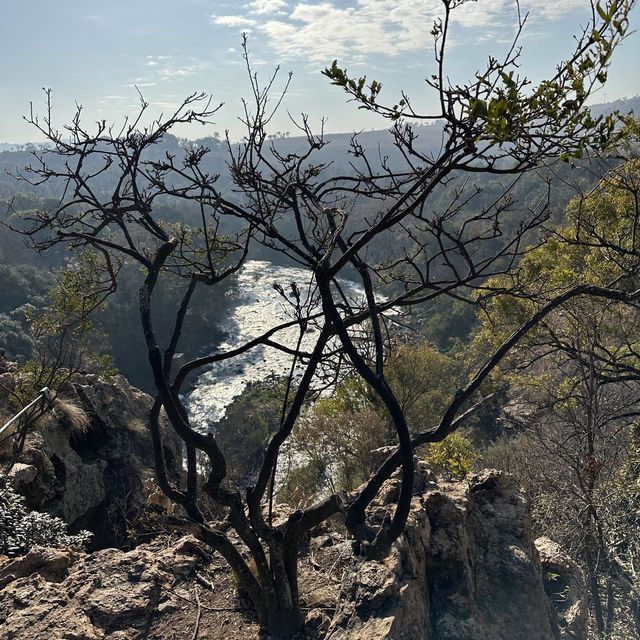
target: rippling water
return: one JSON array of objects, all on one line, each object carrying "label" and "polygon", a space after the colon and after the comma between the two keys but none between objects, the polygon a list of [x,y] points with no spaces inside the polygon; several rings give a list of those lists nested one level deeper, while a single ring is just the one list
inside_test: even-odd
[{"label": "rippling water", "polygon": [[[232,299],[232,311],[229,317],[220,327],[226,334],[227,338],[217,349],[221,352],[237,347],[261,335],[269,329],[291,318],[290,310],[279,293],[272,286],[276,282],[287,291],[291,282],[297,282],[305,299],[310,273],[302,269],[276,265],[267,261],[249,260],[237,275],[237,285],[227,293]],[[275,349],[260,345],[229,361],[215,364],[199,377],[186,402],[194,426],[205,431],[224,416],[226,408],[234,398],[242,393],[248,383],[264,380],[272,375],[280,376],[288,374],[291,366],[291,356]],[[298,337],[298,327],[294,327],[275,334],[274,339],[283,344],[295,347]],[[363,293],[356,283],[343,280],[341,284],[347,296],[359,298]],[[316,335],[311,330],[303,339],[303,347],[310,348],[315,342]]]}]

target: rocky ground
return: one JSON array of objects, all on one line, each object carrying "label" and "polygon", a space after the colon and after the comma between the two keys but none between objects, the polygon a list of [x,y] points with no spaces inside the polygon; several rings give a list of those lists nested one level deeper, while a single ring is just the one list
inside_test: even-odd
[{"label": "rocky ground", "polygon": [[[175,640],[198,638],[202,640],[255,640],[259,635],[259,628],[250,605],[239,597],[230,571],[221,557],[212,557],[206,547],[188,535],[179,539],[164,537],[126,553],[115,549],[106,549],[88,555],[68,550],[36,549],[23,558],[0,561],[0,639],[7,640],[28,638],[32,640],[104,640]],[[351,562],[350,545],[334,534],[326,534],[315,540],[301,567],[301,588],[304,594],[304,607],[309,613],[306,637],[316,637],[326,631],[338,601],[345,568]]]},{"label": "rocky ground", "polygon": [[[407,531],[384,562],[364,562],[352,555],[350,542],[339,532],[328,529],[318,530],[301,562],[300,589],[308,623],[300,638],[328,638],[332,640],[526,640],[587,639],[586,603],[582,578],[575,564],[551,540],[538,541],[539,552],[530,535],[528,503],[509,476],[487,470],[468,483],[437,485],[424,472]],[[173,538],[164,536],[128,552],[109,548],[86,555],[69,550],[36,549],[22,559],[0,559],[0,639],[58,640],[247,640],[259,637],[259,629],[249,606],[236,592],[232,575],[223,560],[191,537]],[[389,482],[377,506],[381,517],[397,486]]]},{"label": "rocky ground", "polygon": [[[237,599],[228,572],[209,557],[207,552],[190,537],[175,541],[160,539],[127,553],[113,549],[107,549],[85,556],[62,550],[36,549],[22,559],[4,563],[0,572],[0,584],[4,585],[0,598],[0,618],[3,623],[0,637],[7,640],[14,638],[81,640],[146,638],[150,639],[223,638],[236,639],[257,637],[257,627],[249,611],[241,611],[246,605]],[[198,577],[207,588],[197,583]]]},{"label": "rocky ground", "polygon": [[[152,449],[145,422],[151,399],[118,376],[108,381],[89,375],[65,390],[65,401],[88,418],[80,431],[61,405],[31,432],[9,480],[34,508],[63,517],[73,528],[91,530],[95,552],[83,553],[69,549],[32,549],[28,555],[13,559],[0,556],[0,640],[246,640],[259,637],[259,629],[250,607],[236,592],[233,577],[223,559],[192,538],[157,534],[164,506],[153,488]],[[532,540],[529,501],[511,477],[495,471],[483,471],[468,482],[438,483],[425,464],[418,461],[415,493],[407,529],[383,562],[364,561],[352,554],[352,546],[338,526],[318,528],[300,562],[300,591],[307,622],[301,638],[348,640],[587,640],[587,610],[583,577],[575,564],[552,540]],[[398,479],[387,481],[369,513],[373,524],[387,517],[399,490]],[[165,459],[176,475],[181,458],[179,442],[166,430]],[[10,390],[15,371],[0,366],[0,389]],[[8,413],[7,396],[0,393],[0,412]],[[143,519],[151,513],[152,521],[146,532],[155,534],[146,538]]]}]

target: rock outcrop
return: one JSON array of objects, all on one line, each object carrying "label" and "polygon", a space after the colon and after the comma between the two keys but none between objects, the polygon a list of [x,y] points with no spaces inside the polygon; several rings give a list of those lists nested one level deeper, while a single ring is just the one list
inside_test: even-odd
[{"label": "rock outcrop", "polygon": [[[358,562],[348,578],[340,605],[332,623],[329,637],[333,640],[511,640],[555,640],[562,638],[586,639],[586,627],[580,623],[586,600],[580,586],[579,572],[572,572],[558,547],[549,552],[555,562],[553,571],[572,575],[574,600],[572,612],[555,612],[552,599],[545,591],[545,576],[531,532],[528,501],[513,479],[497,471],[485,471],[472,479],[470,484],[456,483],[439,486],[423,482],[425,490],[415,497],[407,530],[384,562]],[[568,623],[572,625],[572,635],[565,635]],[[396,491],[392,480],[385,490]],[[565,621],[560,629],[558,619]]]},{"label": "rock outcrop", "polygon": [[106,549],[87,556],[63,550],[34,549],[24,558],[0,561],[0,639],[5,640],[23,639],[36,640],[134,640],[148,638],[152,625],[163,611],[180,606],[175,603],[174,587],[189,577],[208,554],[196,540],[187,536],[168,546],[160,540],[127,553],[114,549]]},{"label": "rock outcrop", "polygon": [[[13,467],[10,480],[16,490],[26,498],[29,508],[47,512],[65,519],[72,532],[84,529],[93,532],[92,547],[121,546],[125,541],[127,528],[137,517],[146,501],[148,492],[143,483],[153,475],[153,450],[147,423],[152,398],[133,387],[121,375],[107,379],[87,374],[61,391],[59,403],[37,422],[29,434],[18,463]],[[179,474],[182,460],[179,440],[170,429],[164,428],[165,457],[168,467],[175,477]]]},{"label": "rock outcrop", "polygon": [[[466,483],[435,484],[423,468],[406,533],[394,546],[391,554],[382,563],[351,557],[349,542],[327,529],[311,541],[308,554],[301,558],[299,587],[302,603],[308,610],[304,638],[352,640],[587,640],[586,593],[580,570],[556,544],[546,539],[532,540],[527,499],[509,476],[487,470]],[[22,558],[0,560],[0,640],[56,638],[102,640],[166,640],[176,631],[190,638],[201,611],[203,618],[203,639],[246,640],[259,637],[256,619],[238,597],[229,567],[200,543],[189,536],[176,541],[161,538],[127,553],[111,548],[88,555],[68,550],[35,549]],[[391,480],[373,510],[373,518],[382,517],[397,486]]]}]

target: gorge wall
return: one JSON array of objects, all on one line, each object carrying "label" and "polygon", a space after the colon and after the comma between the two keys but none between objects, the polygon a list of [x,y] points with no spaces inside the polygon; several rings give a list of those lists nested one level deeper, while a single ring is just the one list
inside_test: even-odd
[{"label": "gorge wall", "polygon": [[[85,529],[92,533],[92,548],[125,545],[128,526],[136,517],[145,504],[149,493],[144,484],[153,474],[153,448],[147,424],[152,400],[150,396],[133,387],[121,375],[106,379],[94,375],[85,375],[62,389],[60,395],[61,401],[45,414],[28,433],[22,453],[11,471],[10,481],[16,490],[26,498],[29,507],[61,517],[68,523],[72,532]],[[182,458],[180,442],[173,431],[163,425],[165,457],[169,471],[175,477],[180,473]],[[8,393],[15,383],[15,367],[7,362],[0,364],[0,406],[5,414],[9,414]],[[0,462],[11,453],[5,448],[0,454]],[[78,417],[85,423],[77,425]]]},{"label": "gorge wall", "polygon": [[[534,541],[532,536],[529,503],[524,493],[508,475],[492,470],[483,471],[466,483],[436,483],[423,464],[407,531],[394,547],[390,556],[382,563],[364,562],[357,564],[347,581],[339,608],[332,622],[330,640],[408,640],[416,638],[427,640],[547,640],[587,638],[587,604],[581,572],[559,546],[546,539]],[[377,504],[381,517],[398,486],[391,481]]]}]

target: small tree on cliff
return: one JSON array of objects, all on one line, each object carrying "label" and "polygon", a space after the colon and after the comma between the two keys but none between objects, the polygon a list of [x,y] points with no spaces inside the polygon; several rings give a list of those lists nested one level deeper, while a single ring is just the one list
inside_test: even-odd
[{"label": "small tree on cliff", "polygon": [[[141,128],[145,103],[137,120],[117,130],[102,123],[91,133],[83,127],[79,114],[62,133],[53,127],[50,109],[43,119],[29,118],[51,144],[23,176],[31,182],[60,181],[65,195],[56,209],[29,214],[24,221],[34,246],[43,250],[60,243],[98,250],[114,275],[113,261],[132,260],[143,266],[139,310],[157,393],[150,420],[158,483],[167,496],[181,506],[185,515],[174,523],[195,534],[226,558],[255,607],[260,620],[274,636],[292,636],[303,624],[297,585],[297,554],[308,530],[334,514],[343,514],[357,552],[369,558],[383,558],[405,527],[413,490],[413,451],[419,444],[441,441],[463,421],[483,381],[525,332],[567,297],[588,293],[632,301],[636,294],[580,285],[536,312],[493,353],[427,430],[411,437],[403,410],[384,375],[389,311],[407,309],[442,296],[465,299],[520,258],[527,238],[547,216],[547,200],[519,213],[514,211],[510,185],[495,200],[469,203],[478,190],[456,176],[483,173],[507,180],[552,158],[578,156],[615,138],[615,119],[593,119],[584,104],[592,89],[604,81],[611,54],[626,32],[633,0],[615,0],[593,7],[593,18],[569,59],[559,65],[554,76],[535,87],[517,73],[519,54],[516,43],[503,60],[491,59],[469,84],[448,84],[445,59],[451,14],[466,1],[443,0],[443,17],[433,26],[437,72],[426,81],[438,98],[438,108],[425,115],[406,95],[390,106],[382,102],[379,82],[352,78],[336,62],[324,73],[365,108],[390,119],[401,169],[384,158],[372,158],[355,137],[350,146],[352,172],[341,176],[317,158],[327,139],[313,133],[305,117],[297,124],[305,149],[286,153],[266,133],[273,114],[269,97],[272,82],[263,87],[251,71],[245,46],[253,102],[242,114],[247,134],[238,146],[227,141],[230,184],[206,171],[207,148],[189,147],[182,157],[157,152],[159,142],[176,124],[209,121],[216,110],[205,95],[191,95],[172,116]],[[350,495],[334,494],[275,525],[263,502],[272,492],[279,451],[294,429],[306,398],[326,382],[325,374],[344,360],[362,377],[387,408],[399,445],[362,488]],[[186,377],[202,367],[238,356],[255,347],[279,349],[292,358],[292,375],[285,393],[278,430],[269,440],[256,482],[243,495],[225,482],[227,462],[213,434],[195,430],[180,397]],[[240,346],[190,361],[174,371],[173,362],[191,300],[240,269],[253,242],[261,243],[308,270],[308,281],[280,289],[291,308],[291,320]],[[184,294],[168,344],[160,345],[154,327],[153,295],[159,278],[176,277],[184,282]],[[187,469],[185,486],[173,486],[166,475],[159,421],[161,409],[186,446]],[[367,507],[396,468],[401,466],[401,486],[393,514],[377,529],[367,522]],[[155,212],[157,204],[169,198],[198,208],[192,225],[166,223]],[[201,492],[223,507],[240,543],[207,521],[200,507]],[[411,121],[442,123],[442,146],[434,152],[421,148]],[[365,292],[361,300],[352,300],[341,290],[340,275],[357,273]],[[196,452],[207,455],[210,470],[203,484],[198,482]],[[298,346],[281,343],[278,333],[294,326],[299,332]],[[392,294],[384,299],[375,290],[377,281],[388,282]],[[302,335],[315,328],[313,347],[302,349]],[[439,193],[438,211],[431,210],[432,197]],[[362,325],[367,326],[370,339],[362,341]],[[442,197],[442,186],[453,185]]]},{"label": "small tree on cliff", "polygon": [[[634,444],[640,412],[640,321],[637,310],[615,300],[582,298],[569,301],[544,318],[520,343],[503,363],[512,394],[528,411],[517,420],[516,437],[511,445],[500,443],[495,454],[498,466],[519,474],[534,496],[534,525],[568,549],[583,566],[587,580],[593,617],[598,634],[610,638],[614,629],[620,636],[640,631],[640,605],[633,596],[639,582],[633,566],[636,556],[633,503],[624,487],[626,470],[633,466]],[[522,317],[528,317],[561,292],[586,283],[633,292],[639,288],[640,161],[636,158],[614,168],[591,190],[568,205],[564,227],[554,229],[546,244],[529,252],[512,274],[500,278],[512,294],[493,299],[487,306],[477,340],[482,349],[498,344],[516,328]],[[517,451],[521,448],[527,452],[516,465],[510,465],[504,449]]]}]

